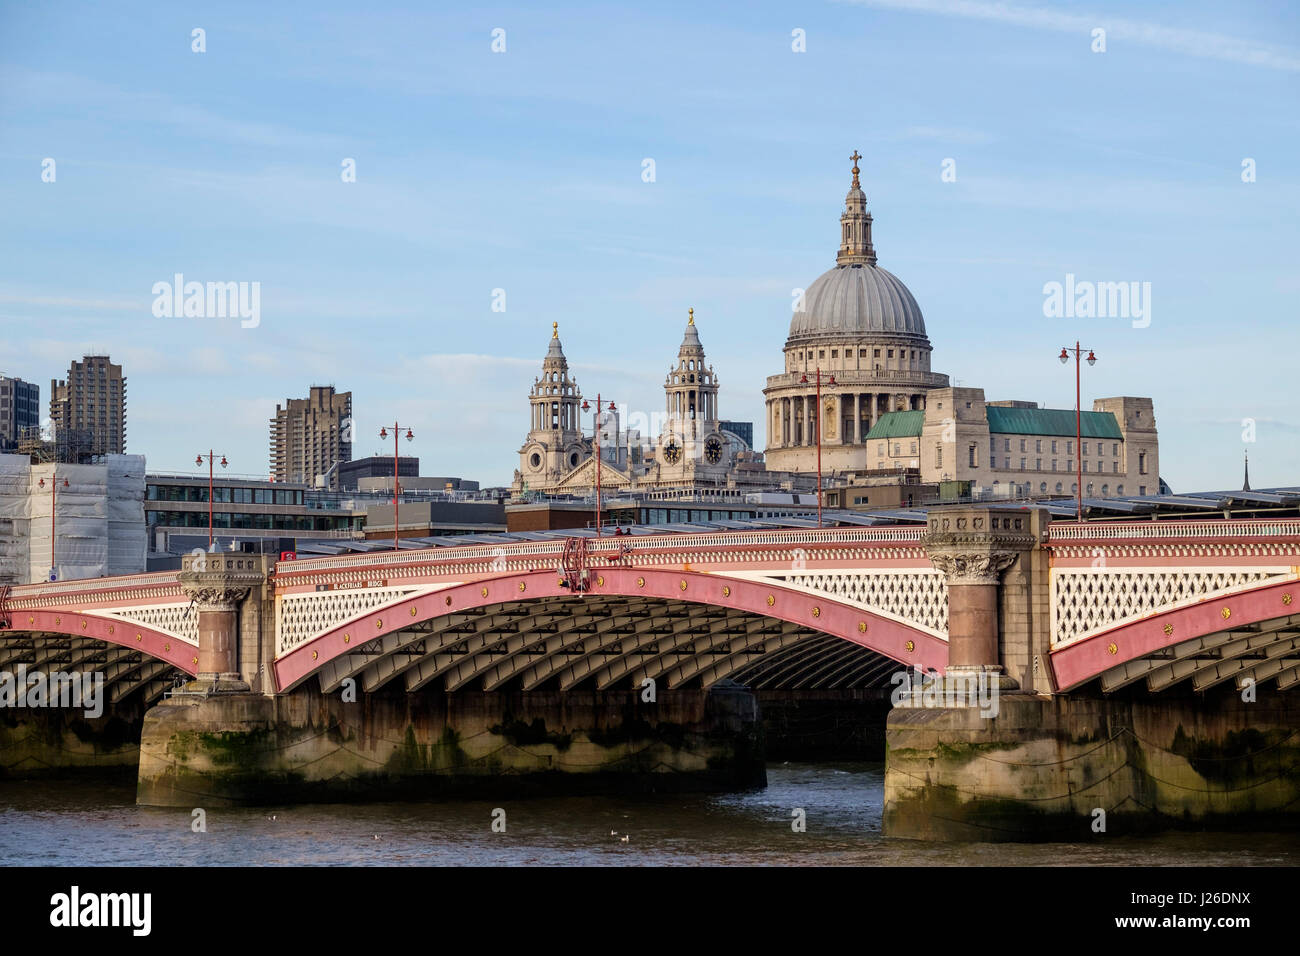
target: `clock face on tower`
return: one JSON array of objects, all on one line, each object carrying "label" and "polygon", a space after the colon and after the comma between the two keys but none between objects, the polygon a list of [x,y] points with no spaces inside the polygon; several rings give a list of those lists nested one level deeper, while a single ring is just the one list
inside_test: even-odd
[{"label": "clock face on tower", "polygon": [[720,439],[715,436],[711,436],[706,440],[704,450],[707,461],[712,464],[716,464],[721,460],[723,448]]},{"label": "clock face on tower", "polygon": [[675,437],[671,437],[665,442],[664,449],[664,456],[667,463],[676,465],[680,460],[682,453],[681,447],[678,443]]}]

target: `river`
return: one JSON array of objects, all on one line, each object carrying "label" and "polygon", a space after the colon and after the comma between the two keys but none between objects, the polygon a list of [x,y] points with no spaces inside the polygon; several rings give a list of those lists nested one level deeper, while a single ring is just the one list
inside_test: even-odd
[{"label": "river", "polygon": [[[205,832],[192,832],[190,811],[138,807],[130,780],[0,781],[0,865],[522,865],[687,865],[714,864],[813,865],[1164,865],[1225,866],[1293,865],[1300,860],[1300,833],[1173,832],[1127,837],[1089,834],[1078,843],[1020,844],[933,844],[885,838],[881,832],[884,768],[880,763],[770,764],[767,789],[734,794],[545,798],[476,802],[332,804],[207,810]],[[493,810],[505,810],[505,832],[493,832]],[[794,809],[805,811],[806,832],[793,831]]]}]

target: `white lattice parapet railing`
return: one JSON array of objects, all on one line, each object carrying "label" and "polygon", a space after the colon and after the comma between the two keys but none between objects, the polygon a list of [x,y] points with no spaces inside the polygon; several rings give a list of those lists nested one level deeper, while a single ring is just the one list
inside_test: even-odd
[{"label": "white lattice parapet railing", "polygon": [[1228,520],[1091,522],[1062,524],[1053,522],[1048,531],[1048,544],[1066,542],[1133,539],[1156,540],[1208,538],[1300,539],[1300,519],[1244,519]]},{"label": "white lattice parapet railing", "polygon": [[1164,612],[1267,583],[1298,577],[1294,569],[1281,567],[1227,567],[1223,568],[1097,568],[1059,569],[1052,572],[1052,622],[1053,648],[1058,648],[1094,634],[1157,612]]},{"label": "white lattice parapet railing", "polygon": [[[601,539],[588,539],[588,554],[616,555],[621,546],[630,546],[638,551],[740,547],[872,543],[916,545],[927,531],[923,526],[909,527],[863,528],[787,531],[735,532],[608,537]],[[336,569],[355,564],[368,566],[418,564],[433,561],[459,561],[481,559],[562,555],[564,550],[563,538],[552,541],[513,544],[457,546],[393,552],[359,554],[281,562],[276,569],[280,573]]]}]

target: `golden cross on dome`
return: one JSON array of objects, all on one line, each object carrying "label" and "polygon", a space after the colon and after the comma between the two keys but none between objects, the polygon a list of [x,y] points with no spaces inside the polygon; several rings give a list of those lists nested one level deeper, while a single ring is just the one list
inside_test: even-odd
[{"label": "golden cross on dome", "polygon": [[558,320],[553,323],[553,338],[558,338]]},{"label": "golden cross on dome", "polygon": [[855,153],[850,157],[856,167],[858,161],[862,158],[860,154],[855,150]]},{"label": "golden cross on dome", "polygon": [[688,309],[689,320],[688,318],[688,324],[693,326],[694,322],[693,317],[693,307]]},{"label": "golden cross on dome", "polygon": [[852,168],[853,179],[852,188],[860,188],[859,175],[860,170],[857,164],[862,157],[855,148],[854,154],[850,157],[854,164]]}]

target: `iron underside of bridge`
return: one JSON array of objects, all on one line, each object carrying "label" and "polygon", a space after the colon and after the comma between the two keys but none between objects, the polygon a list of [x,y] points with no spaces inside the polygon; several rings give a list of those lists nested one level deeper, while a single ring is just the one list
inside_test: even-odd
[{"label": "iron underside of bridge", "polygon": [[29,675],[38,672],[87,673],[102,674],[108,704],[117,704],[138,690],[145,705],[153,704],[180,679],[188,677],[181,670],[140,650],[119,646],[96,639],[35,631],[0,630],[0,672],[17,673],[21,664]]},{"label": "iron underside of bridge", "polygon": [[334,692],[350,677],[366,692],[376,691],[395,681],[408,693],[432,686],[450,692],[465,689],[571,690],[640,687],[643,679],[652,678],[660,688],[707,687],[727,677],[755,688],[852,687],[883,685],[898,664],[883,654],[808,627],[744,610],[637,596],[587,595],[547,600],[503,602],[433,619],[370,640],[317,670],[323,692]]}]

